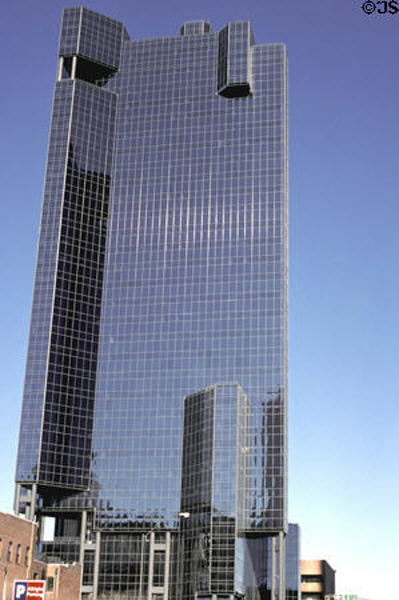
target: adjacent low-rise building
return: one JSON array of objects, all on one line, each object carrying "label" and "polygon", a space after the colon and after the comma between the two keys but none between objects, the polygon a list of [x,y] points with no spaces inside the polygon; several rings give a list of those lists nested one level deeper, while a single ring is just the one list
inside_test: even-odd
[{"label": "adjacent low-rise building", "polygon": [[35,559],[35,549],[37,537],[37,523],[8,513],[0,512],[0,590],[5,590],[5,600],[11,600],[13,596],[14,581],[35,580],[46,580],[46,600],[80,600],[80,592],[81,568],[78,564],[49,563]]},{"label": "adjacent low-rise building", "polygon": [[301,560],[301,584],[302,600],[324,600],[326,595],[335,595],[335,571],[326,560]]},{"label": "adjacent low-rise building", "polygon": [[80,600],[80,592],[81,566],[77,563],[72,564],[50,563],[46,565],[46,579],[47,583],[46,588],[46,600]]}]

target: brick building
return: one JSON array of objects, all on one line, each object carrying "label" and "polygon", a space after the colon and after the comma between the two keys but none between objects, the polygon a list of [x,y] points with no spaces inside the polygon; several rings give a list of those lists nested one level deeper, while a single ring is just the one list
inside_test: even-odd
[{"label": "brick building", "polygon": [[37,536],[37,523],[0,511],[0,591],[6,590],[5,600],[12,600],[14,580],[44,579],[47,583],[46,600],[80,600],[80,591],[81,567],[77,564],[69,565],[58,563],[47,563],[35,559],[34,554]]},{"label": "brick building", "polygon": [[46,565],[46,575],[47,583],[46,600],[80,600],[80,584],[81,568],[79,564],[66,565],[58,563],[51,563]]}]

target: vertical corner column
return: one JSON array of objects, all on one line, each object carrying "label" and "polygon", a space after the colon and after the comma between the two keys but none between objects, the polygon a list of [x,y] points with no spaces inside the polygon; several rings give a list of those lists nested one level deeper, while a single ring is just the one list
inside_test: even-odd
[{"label": "vertical corner column", "polygon": [[236,98],[249,96],[251,93],[251,48],[253,38],[249,22],[243,21],[229,23],[219,34],[218,78],[218,93],[223,96],[229,98]]}]

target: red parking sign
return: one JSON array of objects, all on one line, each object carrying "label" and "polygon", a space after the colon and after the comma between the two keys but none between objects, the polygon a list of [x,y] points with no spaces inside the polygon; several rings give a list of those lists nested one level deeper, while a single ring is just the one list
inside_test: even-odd
[{"label": "red parking sign", "polygon": [[14,587],[13,596],[12,600],[45,600],[45,581],[41,580],[30,580],[26,581],[14,581]]}]

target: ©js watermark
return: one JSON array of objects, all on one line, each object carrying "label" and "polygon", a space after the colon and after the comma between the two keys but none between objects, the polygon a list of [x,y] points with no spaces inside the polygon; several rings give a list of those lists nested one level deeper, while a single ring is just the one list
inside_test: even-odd
[{"label": "\u00a9js watermark", "polygon": [[399,13],[399,2],[396,0],[389,0],[391,1],[383,0],[379,0],[375,2],[371,0],[366,0],[361,7],[366,14],[370,15],[374,13],[385,14],[389,14],[393,15]]}]

